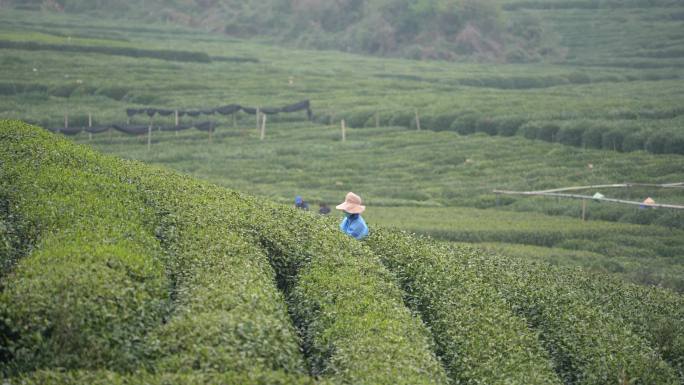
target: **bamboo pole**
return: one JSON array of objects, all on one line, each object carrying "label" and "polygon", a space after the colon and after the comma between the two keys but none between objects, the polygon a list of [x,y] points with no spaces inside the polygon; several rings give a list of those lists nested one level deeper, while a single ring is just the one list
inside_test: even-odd
[{"label": "bamboo pole", "polygon": [[175,113],[175,125],[176,129],[174,131],[174,136],[178,136],[179,117],[179,112],[176,108]]},{"label": "bamboo pole", "polygon": [[256,109],[256,126],[257,132],[260,128],[260,109],[258,106]]},{"label": "bamboo pole", "polygon": [[[546,196],[567,198],[576,199],[592,199],[597,201],[618,203],[639,206],[644,206],[643,202],[623,200],[622,199],[606,198],[595,198],[592,196],[587,195],[569,194],[560,193],[538,192],[532,191],[526,192],[503,190],[493,190],[493,193],[498,194],[513,195],[536,196]],[[684,206],[680,205],[664,204],[649,204],[651,205],[644,205],[648,207],[659,208],[684,209]]]},{"label": "bamboo pole", "polygon": [[267,118],[265,114],[262,116],[261,129],[260,136],[260,140],[264,140],[265,136],[265,134],[266,122]]},{"label": "bamboo pole", "polygon": [[346,142],[346,126],[345,121],[343,118],[341,121],[341,126],[342,142]]},{"label": "bamboo pole", "polygon": [[600,185],[578,186],[554,189],[531,191],[537,193],[550,193],[567,191],[586,190],[590,189],[611,188],[620,188],[643,187],[673,188],[684,188],[684,182],[679,183],[659,184],[635,183],[609,184]]},{"label": "bamboo pole", "polygon": [[152,130],[152,126],[151,122],[148,126],[148,132],[147,143],[147,147],[148,153],[151,149],[151,140]]},{"label": "bamboo pole", "polygon": [[418,111],[416,108],[415,113],[415,119],[416,123],[417,131],[419,131],[421,130],[419,114],[418,115]]}]

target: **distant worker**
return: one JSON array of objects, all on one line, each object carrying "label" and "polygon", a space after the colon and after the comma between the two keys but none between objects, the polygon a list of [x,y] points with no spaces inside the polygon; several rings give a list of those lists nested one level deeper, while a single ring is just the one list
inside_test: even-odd
[{"label": "distant worker", "polygon": [[321,202],[319,206],[320,206],[319,210],[319,214],[324,215],[326,215],[330,213],[331,211],[330,207],[324,202]]},{"label": "distant worker", "polygon": [[346,196],[344,202],[336,206],[336,209],[344,211],[345,217],[340,224],[340,229],[347,234],[359,240],[361,240],[369,234],[369,230],[364,220],[360,214],[365,210],[365,206],[362,205],[362,201],[360,197],[352,192],[349,192]]},{"label": "distant worker", "polygon": [[298,196],[295,197],[295,208],[307,211],[309,210],[309,206],[308,203],[305,202],[302,197],[298,195]]}]

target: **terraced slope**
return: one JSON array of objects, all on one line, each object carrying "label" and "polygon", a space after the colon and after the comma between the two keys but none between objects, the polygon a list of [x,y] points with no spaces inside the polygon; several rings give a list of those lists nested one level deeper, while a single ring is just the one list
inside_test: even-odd
[{"label": "terraced slope", "polygon": [[[324,219],[168,171],[95,153],[34,127],[14,121],[0,123],[0,185],[5,228],[25,241],[8,244],[25,248],[3,263],[8,266],[0,281],[0,370],[11,384],[169,383],[194,384],[213,382],[332,384],[624,384],[679,384],[682,380],[682,297],[666,290],[640,288],[576,272],[511,261],[470,249],[454,248],[377,228],[365,243],[346,237]],[[640,304],[638,297],[648,294],[648,304]]]}]

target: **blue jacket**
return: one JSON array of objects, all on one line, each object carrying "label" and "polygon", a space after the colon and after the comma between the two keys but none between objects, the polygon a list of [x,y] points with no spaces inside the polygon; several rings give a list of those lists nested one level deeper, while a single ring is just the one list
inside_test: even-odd
[{"label": "blue jacket", "polygon": [[365,237],[369,234],[369,229],[362,217],[358,214],[353,214],[349,216],[344,218],[340,225],[340,229],[347,234],[359,240],[363,239]]}]

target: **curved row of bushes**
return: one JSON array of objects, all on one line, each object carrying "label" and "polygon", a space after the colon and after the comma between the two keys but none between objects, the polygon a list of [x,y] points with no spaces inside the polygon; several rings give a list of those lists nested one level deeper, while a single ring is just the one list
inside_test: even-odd
[{"label": "curved row of bushes", "polygon": [[130,370],[144,357],[144,337],[148,330],[160,323],[168,303],[168,282],[164,269],[161,251],[148,220],[143,197],[131,186],[99,172],[99,157],[92,152],[75,151],[72,144],[16,122],[2,122],[0,129],[0,159],[4,168],[14,175],[8,197],[14,210],[35,226],[36,245],[32,253],[16,263],[11,274],[3,279],[3,289],[0,295],[1,345],[7,349],[7,360],[0,363],[0,373],[9,374],[45,368]]},{"label": "curved row of bushes", "polygon": [[647,340],[657,351],[677,372],[682,382],[684,382],[684,297],[670,291],[655,287],[627,284],[615,278],[601,276],[599,277],[577,271],[562,270],[562,274],[554,268],[536,268],[533,274],[552,276],[561,285],[569,289],[581,291],[587,302],[608,312],[614,316],[627,322],[635,333]]},{"label": "curved row of bushes", "polygon": [[38,50],[47,50],[63,52],[74,52],[93,53],[110,55],[125,56],[137,58],[151,58],[170,61],[191,62],[209,63],[211,60],[210,56],[204,52],[198,52],[175,50],[154,50],[128,47],[106,46],[87,46],[67,44],[56,44],[27,41],[18,41],[0,40],[0,49],[11,49],[35,51]]},{"label": "curved row of bushes", "polygon": [[402,301],[402,296],[393,279],[376,258],[363,250],[356,241],[340,233],[336,226],[330,226],[318,218],[302,214],[296,210],[269,205],[243,196],[243,205],[234,215],[247,220],[240,225],[252,231],[267,251],[278,276],[279,285],[287,295],[291,313],[300,330],[312,373],[336,383],[353,384],[443,384],[448,382],[444,371],[433,353],[431,339],[423,324],[408,311]]},{"label": "curved row of bushes", "polygon": [[[336,383],[355,384],[446,384],[446,376],[433,351],[429,334],[420,320],[414,317],[403,304],[401,292],[377,258],[362,249],[358,244],[321,220],[294,210],[230,192],[222,188],[197,182],[174,173],[139,166],[121,174],[120,178],[133,180],[148,197],[150,204],[164,214],[160,235],[166,248],[176,253],[174,244],[184,245],[174,240],[182,227],[199,226],[201,230],[189,231],[195,246],[185,245],[193,254],[205,249],[213,250],[217,235],[234,232],[247,241],[252,239],[266,252],[275,271],[277,283],[286,295],[290,313],[303,339],[303,348],[312,374]],[[179,288],[194,280],[185,277],[199,276],[206,263],[219,263],[203,256],[197,272],[183,273],[192,269],[194,257],[171,257],[175,262],[176,279]],[[182,356],[162,360],[161,370],[186,367]],[[184,318],[181,302],[177,311]],[[250,247],[253,258],[260,254]],[[175,351],[174,346],[161,352]],[[290,361],[289,367],[297,367]]]},{"label": "curved row of bushes", "polygon": [[288,315],[283,296],[275,285],[275,275],[265,254],[247,237],[232,233],[233,214],[223,209],[230,201],[219,204],[200,199],[195,195],[182,189],[166,189],[161,191],[146,190],[148,204],[155,209],[160,218],[156,232],[164,250],[168,253],[169,268],[174,284],[174,308],[169,320],[152,332],[147,339],[149,354],[149,370],[154,372],[237,373],[280,371],[288,375],[308,376],[298,338]]},{"label": "curved row of bushes", "polygon": [[280,371],[240,372],[214,373],[192,372],[160,373],[138,372],[131,374],[124,374],[108,371],[53,371],[41,370],[5,380],[5,384],[14,385],[138,385],[142,384],[149,385],[166,385],[175,384],[191,385],[224,384],[277,385],[326,385],[324,381],[316,380],[308,376],[287,374]]},{"label": "curved row of bushes", "polygon": [[[664,362],[657,346],[653,345],[645,338],[633,333],[633,326],[618,312],[607,311],[596,304],[602,299],[601,294],[577,291],[558,282],[557,275],[562,274],[561,270],[542,275],[527,262],[467,252],[455,247],[451,249],[454,257],[460,259],[463,268],[476,272],[481,278],[495,287],[514,311],[524,317],[540,333],[540,337],[554,361],[556,369],[564,383],[581,384],[617,384],[626,382],[640,384],[678,384],[679,380],[674,368]],[[593,302],[587,300],[587,295],[595,296]],[[671,313],[667,316],[674,321],[676,314]],[[619,292],[614,295],[626,295]]]},{"label": "curved row of bushes", "polygon": [[466,271],[454,257],[422,240],[402,234],[386,231],[375,231],[368,240],[367,245],[397,277],[405,291],[406,301],[413,310],[420,313],[432,332],[438,346],[438,352],[455,383],[478,384],[561,384],[560,380],[553,370],[549,356],[542,347],[534,331],[529,329],[524,319],[516,316],[494,288],[470,271]]},{"label": "curved row of bushes", "polygon": [[[496,115],[496,111],[489,114],[472,111],[465,111],[446,113],[424,114],[420,116],[421,129],[440,131],[454,131],[464,135],[483,133],[490,135],[509,136],[519,135],[527,138],[559,143],[572,146],[628,152],[641,150],[657,154],[673,153],[684,154],[684,132],[674,124],[669,124],[665,127],[658,127],[653,124],[643,124],[649,120],[674,119],[684,114],[684,109],[671,109],[673,110],[614,111],[605,118],[588,120],[581,117],[562,117],[563,121],[512,115]],[[359,110],[342,115],[349,127],[374,127],[377,123],[381,126],[399,126],[416,129],[415,111],[387,112],[379,113],[369,110]],[[332,116],[320,115],[314,118],[317,122],[327,124],[331,122]]]},{"label": "curved row of bushes", "polygon": [[[57,84],[25,83],[8,83],[4,82],[0,84],[0,95],[17,95],[29,93],[36,93],[49,96],[62,97],[69,97],[77,95],[91,95],[95,96],[100,95],[116,100],[123,100],[130,92],[129,88],[114,85],[108,86],[94,87],[76,83],[74,82]],[[87,116],[85,121],[87,123]]]},{"label": "curved row of bushes", "polygon": [[[3,122],[0,133],[4,150],[0,158],[16,176],[10,181],[3,172],[3,185],[9,182],[13,187],[8,202],[37,225],[41,239],[35,251],[19,263],[0,296],[2,356],[1,373],[27,379],[28,383],[68,382],[71,374],[49,369],[106,369],[123,372],[144,368],[151,373],[160,372],[161,376],[145,375],[152,381],[167,381],[162,373],[192,371],[198,383],[205,372],[207,377],[246,379],[268,382],[311,382],[283,298],[274,283],[274,273],[262,251],[239,236],[228,232],[221,220],[222,212],[207,215],[202,201],[192,200],[180,190],[168,190],[162,205],[158,197],[134,184],[129,175],[134,171],[150,173],[145,167],[104,157],[19,123]],[[138,383],[138,375],[120,377],[123,382]],[[86,371],[73,378],[90,378]],[[48,369],[36,377],[29,372]]]}]

